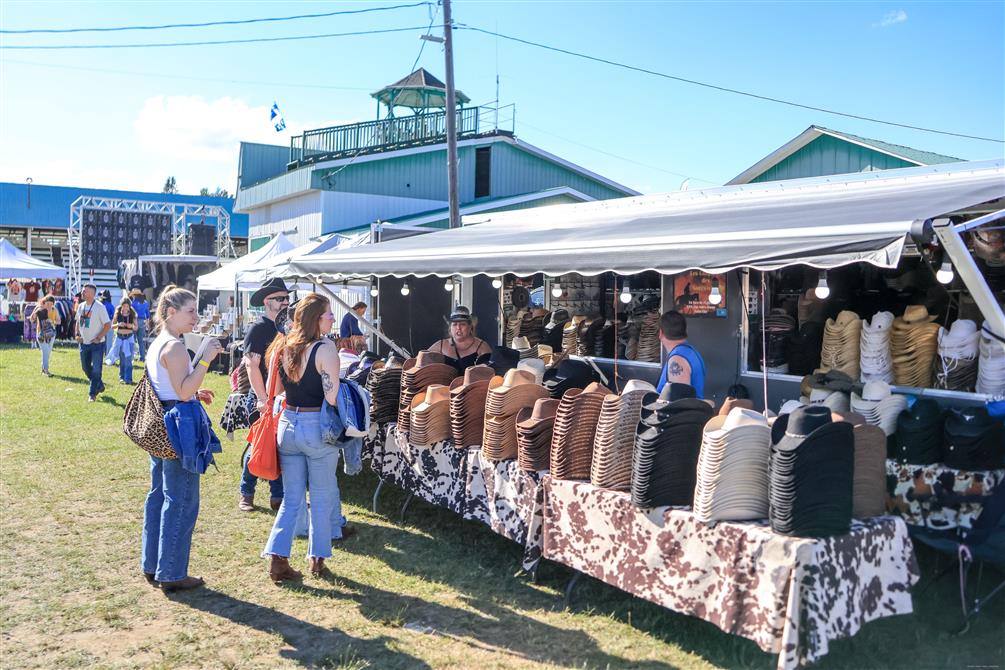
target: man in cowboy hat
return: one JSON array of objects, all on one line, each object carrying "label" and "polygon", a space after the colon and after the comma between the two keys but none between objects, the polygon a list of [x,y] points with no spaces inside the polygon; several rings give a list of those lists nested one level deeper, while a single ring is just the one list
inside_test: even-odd
[{"label": "man in cowboy hat", "polygon": [[676,311],[672,310],[663,314],[660,320],[660,340],[668,356],[660,375],[657,391],[661,391],[668,382],[687,384],[694,387],[697,398],[704,398],[705,364],[699,352],[687,342],[687,324],[684,315]]},{"label": "man in cowboy hat", "polygon": [[136,313],[137,323],[136,336],[138,360],[142,362],[145,358],[146,344],[145,340],[146,332],[146,322],[150,317],[150,309],[144,293],[140,288],[136,287],[131,290],[129,295],[132,299],[131,303],[133,308]]},{"label": "man in cowboy hat", "polygon": [[[243,364],[247,371],[251,388],[257,399],[256,408],[259,412],[264,406],[267,396],[266,386],[267,372],[266,350],[279,333],[275,321],[281,310],[288,306],[290,301],[289,291],[282,278],[274,278],[251,295],[250,304],[254,307],[264,307],[264,313],[261,319],[252,325],[245,336],[243,346],[244,353]],[[257,478],[248,471],[248,462],[251,454],[249,448],[245,454],[240,490],[239,510],[246,512],[254,511],[254,496]],[[281,504],[283,496],[281,479],[270,482],[271,494],[270,504],[273,510],[277,510]]]}]

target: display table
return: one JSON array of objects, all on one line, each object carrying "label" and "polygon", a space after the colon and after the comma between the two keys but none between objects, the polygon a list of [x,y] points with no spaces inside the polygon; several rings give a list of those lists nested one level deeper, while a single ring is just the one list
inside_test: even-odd
[{"label": "display table", "polygon": [[956,496],[988,496],[1005,481],[1005,469],[982,471],[966,471],[949,468],[943,464],[911,465],[888,459],[886,463],[888,496],[887,509],[903,518],[907,524],[936,530],[969,529],[980,514],[983,507],[980,502],[963,502],[951,505],[944,505],[938,494]]},{"label": "display table", "polygon": [[543,493],[542,556],[669,609],[709,621],[725,632],[750,639],[766,652],[779,654],[778,668],[786,669],[822,658],[828,651],[829,641],[852,636],[867,621],[912,611],[910,587],[919,579],[919,572],[905,522],[889,515],[855,523],[849,534],[820,540],[785,537],[772,532],[765,522],[702,524],[686,509],[670,508],[640,509],[632,505],[629,494],[599,489],[586,482],[559,481],[545,475],[540,482]]},{"label": "display table", "polygon": [[465,492],[467,503],[464,514],[465,518],[480,521],[486,524],[495,532],[521,545],[531,544],[539,547],[539,537],[527,538],[532,525],[539,533],[541,524],[532,524],[532,517],[541,512],[540,504],[536,502],[541,474],[534,472],[525,472],[518,467],[515,459],[493,461],[485,458],[477,446],[468,449],[468,462]]},{"label": "display table", "polygon": [[[467,450],[454,448],[452,441],[444,440],[425,448],[408,443],[407,436],[395,430],[388,431],[388,441],[394,440],[394,446],[385,450],[385,462],[382,466],[382,471],[388,473],[388,479],[410,494],[417,496],[430,503],[463,515],[465,508],[465,474],[467,462]],[[386,454],[394,454],[394,459],[388,459]]]}]

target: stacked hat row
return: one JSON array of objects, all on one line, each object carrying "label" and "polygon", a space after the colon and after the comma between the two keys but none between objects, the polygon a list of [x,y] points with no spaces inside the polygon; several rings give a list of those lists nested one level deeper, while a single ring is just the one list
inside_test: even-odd
[{"label": "stacked hat row", "polygon": [[979,369],[976,387],[977,392],[995,396],[1005,395],[1005,342],[993,335],[987,322],[982,327],[979,348]]},{"label": "stacked hat row", "polygon": [[788,344],[796,329],[796,321],[782,309],[774,309],[764,318],[763,329],[766,371],[784,374],[789,373],[789,367],[787,357]]},{"label": "stacked hat row", "polygon": [[489,381],[485,403],[483,435],[481,446],[483,455],[487,458],[495,460],[517,458],[516,428],[516,417],[522,409],[533,406],[537,400],[548,396],[547,390],[537,383],[533,374],[525,370],[514,369],[507,372],[504,377],[494,377]]},{"label": "stacked hat row", "polygon": [[952,468],[971,471],[1002,468],[1005,452],[1005,425],[1000,418],[992,417],[984,407],[976,407],[942,410],[933,399],[921,398],[897,417],[897,431],[890,443],[890,457],[905,463],[924,465],[942,462]]},{"label": "stacked hat row", "polygon": [[628,336],[626,340],[625,358],[641,362],[660,362],[661,356],[661,346],[659,336],[659,326],[660,315],[657,310],[649,310],[632,314],[627,322]]},{"label": "stacked hat row", "polygon": [[420,352],[415,358],[406,360],[402,367],[398,419],[398,430],[404,432],[410,432],[410,416],[413,400],[430,385],[439,385],[449,387],[456,375],[456,368],[445,363],[445,357],[441,354],[430,352]]},{"label": "stacked hat row", "polygon": [[371,396],[370,415],[371,422],[380,425],[396,422],[399,410],[402,370],[400,359],[393,359],[388,364],[380,368],[374,367],[367,378],[366,387]]}]

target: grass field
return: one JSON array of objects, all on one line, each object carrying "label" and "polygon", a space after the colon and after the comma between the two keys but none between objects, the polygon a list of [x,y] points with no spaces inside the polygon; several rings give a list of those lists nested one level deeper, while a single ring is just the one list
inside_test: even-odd
[{"label": "grass field", "polygon": [[[417,501],[412,503],[404,526],[395,522],[404,494],[390,486],[381,495],[381,515],[368,511],[376,480],[369,468],[355,478],[340,477],[346,514],[360,531],[337,550],[330,564],[335,577],[325,580],[307,577],[301,586],[279,588],[270,583],[260,553],[273,519],[271,512],[242,514],[236,508],[243,434],[225,444],[218,471],[210,470],[202,481],[202,506],[193,544],[192,573],[207,578],[207,589],[169,597],[144,583],[138,565],[142,502],[148,486],[148,460],[121,432],[122,410],[132,388],[118,385],[116,370],[105,367],[106,394],[90,405],[75,348],[57,348],[51,366],[55,378],[41,377],[38,352],[6,347],[0,355],[0,668],[479,668],[772,668],[776,660],[747,641],[726,635],[707,623],[672,613],[592,581],[580,586],[573,611],[564,610],[562,592],[571,572],[554,565],[543,566],[540,585],[515,576],[522,550],[486,527]],[[914,592],[915,614],[870,623],[854,638],[834,643],[820,668],[960,668],[1005,665],[1005,597],[1000,597],[963,638],[950,636],[961,616],[953,574],[929,587],[937,557],[921,552],[923,579]],[[224,376],[210,375],[207,384],[219,397],[209,412],[216,421],[229,388]],[[304,540],[294,545],[294,564],[303,570]],[[257,502],[268,505],[268,487],[260,485]],[[997,576],[985,574],[984,588]]]}]

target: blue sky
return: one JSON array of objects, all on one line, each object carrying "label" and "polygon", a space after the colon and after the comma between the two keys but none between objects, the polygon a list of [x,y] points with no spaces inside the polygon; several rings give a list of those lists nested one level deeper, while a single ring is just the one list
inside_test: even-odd
[{"label": "blue sky", "polygon": [[[368,94],[408,73],[421,47],[417,32],[236,46],[62,51],[0,50],[0,180],[159,191],[167,175],[175,175],[183,193],[221,186],[233,192],[240,139],[288,145],[290,131],[373,118],[377,107]],[[1001,138],[1005,133],[1005,2],[876,3],[872,2],[454,2],[454,21],[680,76],[825,108],[966,134]],[[516,133],[531,143],[644,192],[675,191],[689,175],[692,188],[723,183],[812,124],[968,159],[1002,157],[1003,145],[908,130],[763,102],[619,69],[462,30],[456,33],[456,83],[476,104],[493,100],[498,72],[502,104],[516,104]],[[114,26],[278,16],[377,6],[382,3],[316,2],[6,2],[0,3],[0,22],[4,29]],[[256,25],[111,33],[0,35],[0,45],[111,43],[233,39],[424,26],[430,21],[426,6],[386,12]],[[428,43],[418,64],[443,77],[443,56],[439,45]],[[267,123],[273,99],[283,108],[289,131],[278,135]]]}]

